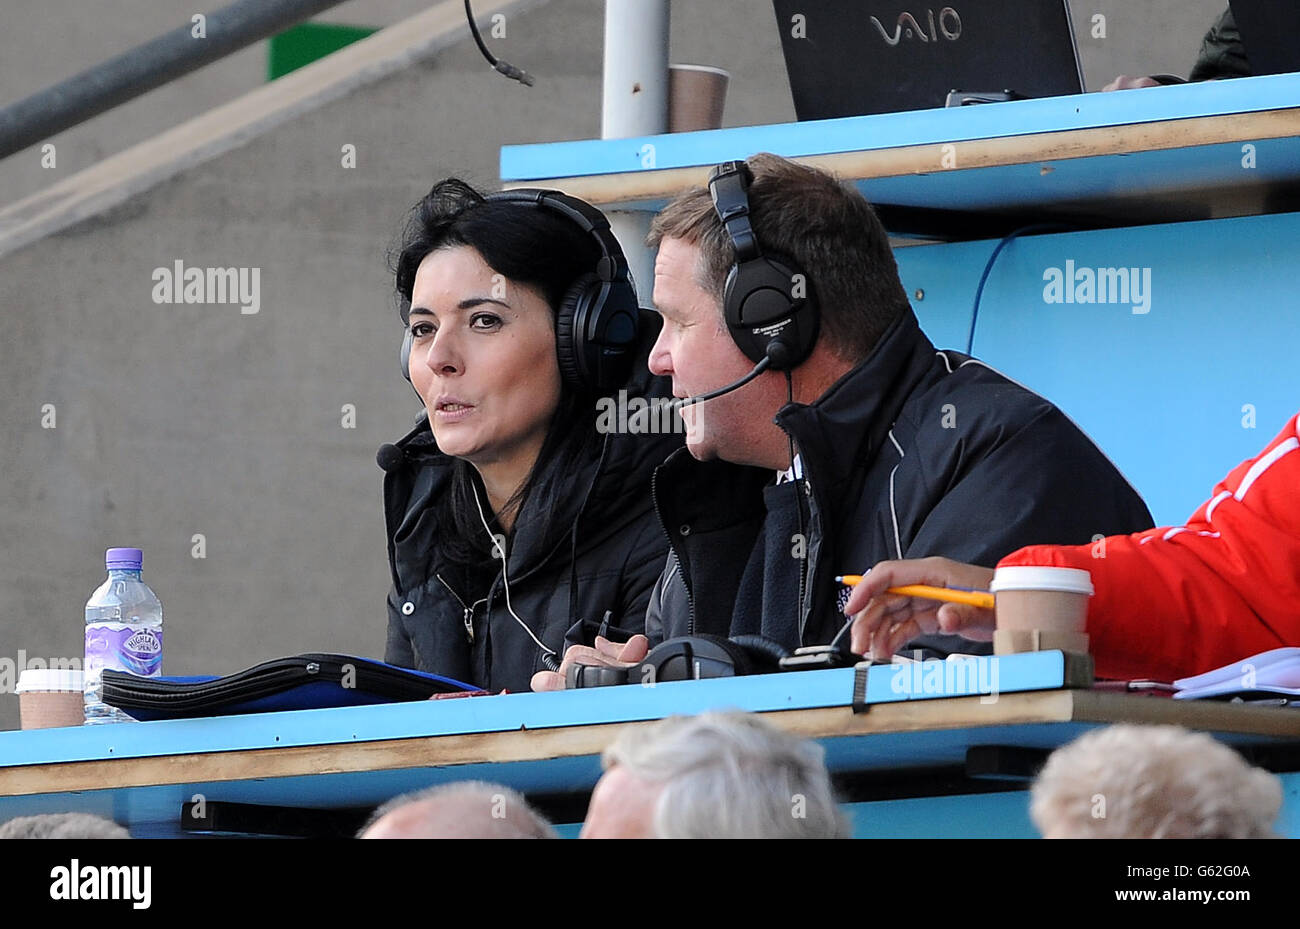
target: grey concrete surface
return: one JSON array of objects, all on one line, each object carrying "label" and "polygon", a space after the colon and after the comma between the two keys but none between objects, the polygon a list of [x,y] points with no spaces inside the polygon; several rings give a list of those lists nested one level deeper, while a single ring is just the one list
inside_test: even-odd
[{"label": "grey concrete surface", "polygon": [[[185,24],[193,14],[221,8],[232,1],[184,2],[177,0],[108,0],[90,5],[83,0],[41,0],[37,3],[9,0],[0,15],[0,105],[12,103]],[[55,145],[56,167],[43,168],[40,145],[0,162],[0,202],[7,203],[47,186],[52,180],[86,168],[105,155],[116,152],[259,86],[266,81],[268,44],[265,40],[47,140]],[[429,0],[349,0],[312,20],[369,27],[388,26],[429,7]]]},{"label": "grey concrete surface", "polygon": [[[594,137],[599,131],[602,13],[601,0],[554,0],[511,21],[498,53],[536,75],[537,86],[528,90],[489,71],[470,42],[326,106],[131,200],[128,204],[0,260],[0,436],[0,523],[5,565],[0,575],[0,660],[80,655],[84,601],[102,578],[102,554],[109,545],[137,545],[145,550],[145,575],[164,603],[167,674],[230,673],[261,660],[313,649],[381,655],[388,581],[375,449],[405,432],[420,406],[396,370],[399,331],[384,258],[406,209],[437,179],[452,173],[493,186],[501,144]],[[45,0],[40,4],[8,4],[0,44],[0,97],[10,101],[161,32],[189,8],[161,0],[119,0],[94,6],[70,0]],[[787,121],[793,116],[771,5],[761,0],[678,0],[673,11],[672,60],[719,65],[733,72],[725,125]],[[1089,86],[1097,87],[1118,72],[1188,71],[1203,32],[1223,0],[1104,1],[1074,9]],[[76,170],[259,84],[265,51],[254,48],[57,138],[60,173]],[[253,316],[232,305],[171,305],[152,302],[153,270],[185,266],[259,268],[262,306]],[[48,183],[32,149],[0,165],[0,199],[7,203]],[[331,14],[338,21],[383,24],[420,10],[415,0],[355,0]],[[17,727],[17,699],[0,694],[0,729]],[[1107,15],[1107,39],[1089,37],[1093,12]],[[340,147],[357,146],[357,168],[341,167]],[[342,424],[348,404],[355,406],[355,429]],[[195,535],[203,535],[206,557],[194,558]]]}]

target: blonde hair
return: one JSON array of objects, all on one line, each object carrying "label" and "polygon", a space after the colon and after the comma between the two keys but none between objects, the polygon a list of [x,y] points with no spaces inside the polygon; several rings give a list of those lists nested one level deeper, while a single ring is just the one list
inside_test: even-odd
[{"label": "blonde hair", "polygon": [[1206,734],[1189,731],[1177,726],[1142,726],[1125,724],[1094,730],[1052,753],[1031,790],[1031,815],[1041,834],[1051,838],[1276,838],[1273,828],[1282,803],[1281,783],[1276,777],[1247,763],[1238,753]]},{"label": "blonde hair", "polygon": [[786,733],[754,715],[735,712],[707,712],[693,717],[673,716],[650,726],[625,731],[605,750],[602,760],[605,769],[620,764],[640,780],[665,784],[656,805],[652,827],[657,838],[846,838],[849,832],[847,820],[835,801],[821,746]]}]

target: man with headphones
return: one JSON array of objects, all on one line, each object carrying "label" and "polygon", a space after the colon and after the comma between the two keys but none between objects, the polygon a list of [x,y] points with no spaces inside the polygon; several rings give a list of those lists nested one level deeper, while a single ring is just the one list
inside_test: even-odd
[{"label": "man with headphones", "polygon": [[[1103,453],[1055,406],[964,353],[938,350],[922,333],[902,286],[884,228],[865,199],[826,173],[766,153],[716,167],[707,188],[690,190],[673,201],[654,221],[648,244],[658,247],[653,298],[664,325],[648,361],[652,373],[671,377],[687,426],[687,448],[674,453],[656,472],[652,484],[657,514],[671,544],[667,566],[653,593],[646,617],[648,645],[685,634],[761,634],[787,647],[849,643],[842,609],[849,593],[834,577],[862,573],[881,560],[937,555],[988,566],[1026,543],[1084,543],[1099,535],[1137,532],[1153,525],[1145,504]],[[565,663],[615,664],[639,659],[647,641],[569,650]],[[904,646],[934,655],[989,650],[958,637],[930,635]],[[557,675],[536,676],[535,690],[561,686]]]}]

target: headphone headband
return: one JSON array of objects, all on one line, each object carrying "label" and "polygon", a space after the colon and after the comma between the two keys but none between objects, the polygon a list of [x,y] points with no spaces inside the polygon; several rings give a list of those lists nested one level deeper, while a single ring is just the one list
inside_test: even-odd
[{"label": "headphone headband", "polygon": [[748,192],[754,177],[744,161],[729,161],[714,167],[709,180],[709,189],[716,214],[735,252],[735,260],[727,276],[724,291],[724,315],[733,341],[750,360],[757,363],[767,358],[770,370],[791,370],[806,360],[815,345],[819,328],[819,309],[810,279],[792,260],[778,255],[764,255],[753,227]]},{"label": "headphone headband", "polygon": [[750,211],[747,193],[754,179],[746,162],[724,162],[715,168],[710,179],[710,193],[716,211],[736,252],[736,265],[762,256],[749,216]]},{"label": "headphone headband", "polygon": [[602,280],[612,280],[620,270],[629,281],[630,274],[622,249],[612,231],[607,217],[600,211],[586,202],[557,190],[536,188],[520,188],[493,193],[485,197],[485,202],[517,203],[548,209],[566,216],[596,241],[601,251],[601,258],[596,269]]},{"label": "headphone headband", "polygon": [[[548,210],[566,218],[594,240],[601,254],[593,270],[582,274],[571,284],[556,309],[556,346],[558,366],[565,381],[580,389],[605,393],[628,380],[639,333],[639,304],[623,252],[604,213],[584,201],[553,189],[521,188],[487,194],[481,202],[515,204]],[[412,339],[409,327],[402,342],[401,359],[402,375],[409,380],[409,361]]]}]

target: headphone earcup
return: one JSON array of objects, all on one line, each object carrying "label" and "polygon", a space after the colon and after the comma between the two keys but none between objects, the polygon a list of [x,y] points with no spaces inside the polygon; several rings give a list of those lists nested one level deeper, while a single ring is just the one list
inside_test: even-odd
[{"label": "headphone earcup", "polygon": [[[816,298],[807,279],[792,270],[793,265],[776,256],[764,256],[731,268],[724,291],[724,309],[727,326],[737,346],[754,364],[770,356],[769,370],[777,371],[792,370],[808,358],[816,342],[819,328],[819,310]],[[792,296],[792,284],[797,277],[802,278],[806,293],[797,298]],[[780,351],[769,354],[769,346],[775,343],[781,347]]]},{"label": "headphone earcup", "polygon": [[411,332],[408,326],[404,334],[403,339],[399,352],[399,358],[402,375],[409,382],[411,381],[409,365],[413,342]]},{"label": "headphone earcup", "polygon": [[721,650],[731,661],[736,676],[754,674],[754,664],[750,652],[742,645],[726,637],[712,634],[698,634],[696,638],[709,642]]},{"label": "headphone earcup", "polygon": [[731,641],[746,652],[751,662],[751,673],[757,673],[761,670],[766,671],[777,671],[781,660],[790,656],[792,652],[776,640],[757,634],[742,634],[734,637]]},{"label": "headphone earcup", "polygon": [[589,375],[596,373],[591,371],[590,360],[583,356],[587,349],[584,334],[586,319],[593,296],[592,290],[599,284],[596,274],[586,273],[577,279],[564,295],[558,308],[555,325],[556,347],[558,367],[565,382],[581,390],[596,385],[589,383]]}]

